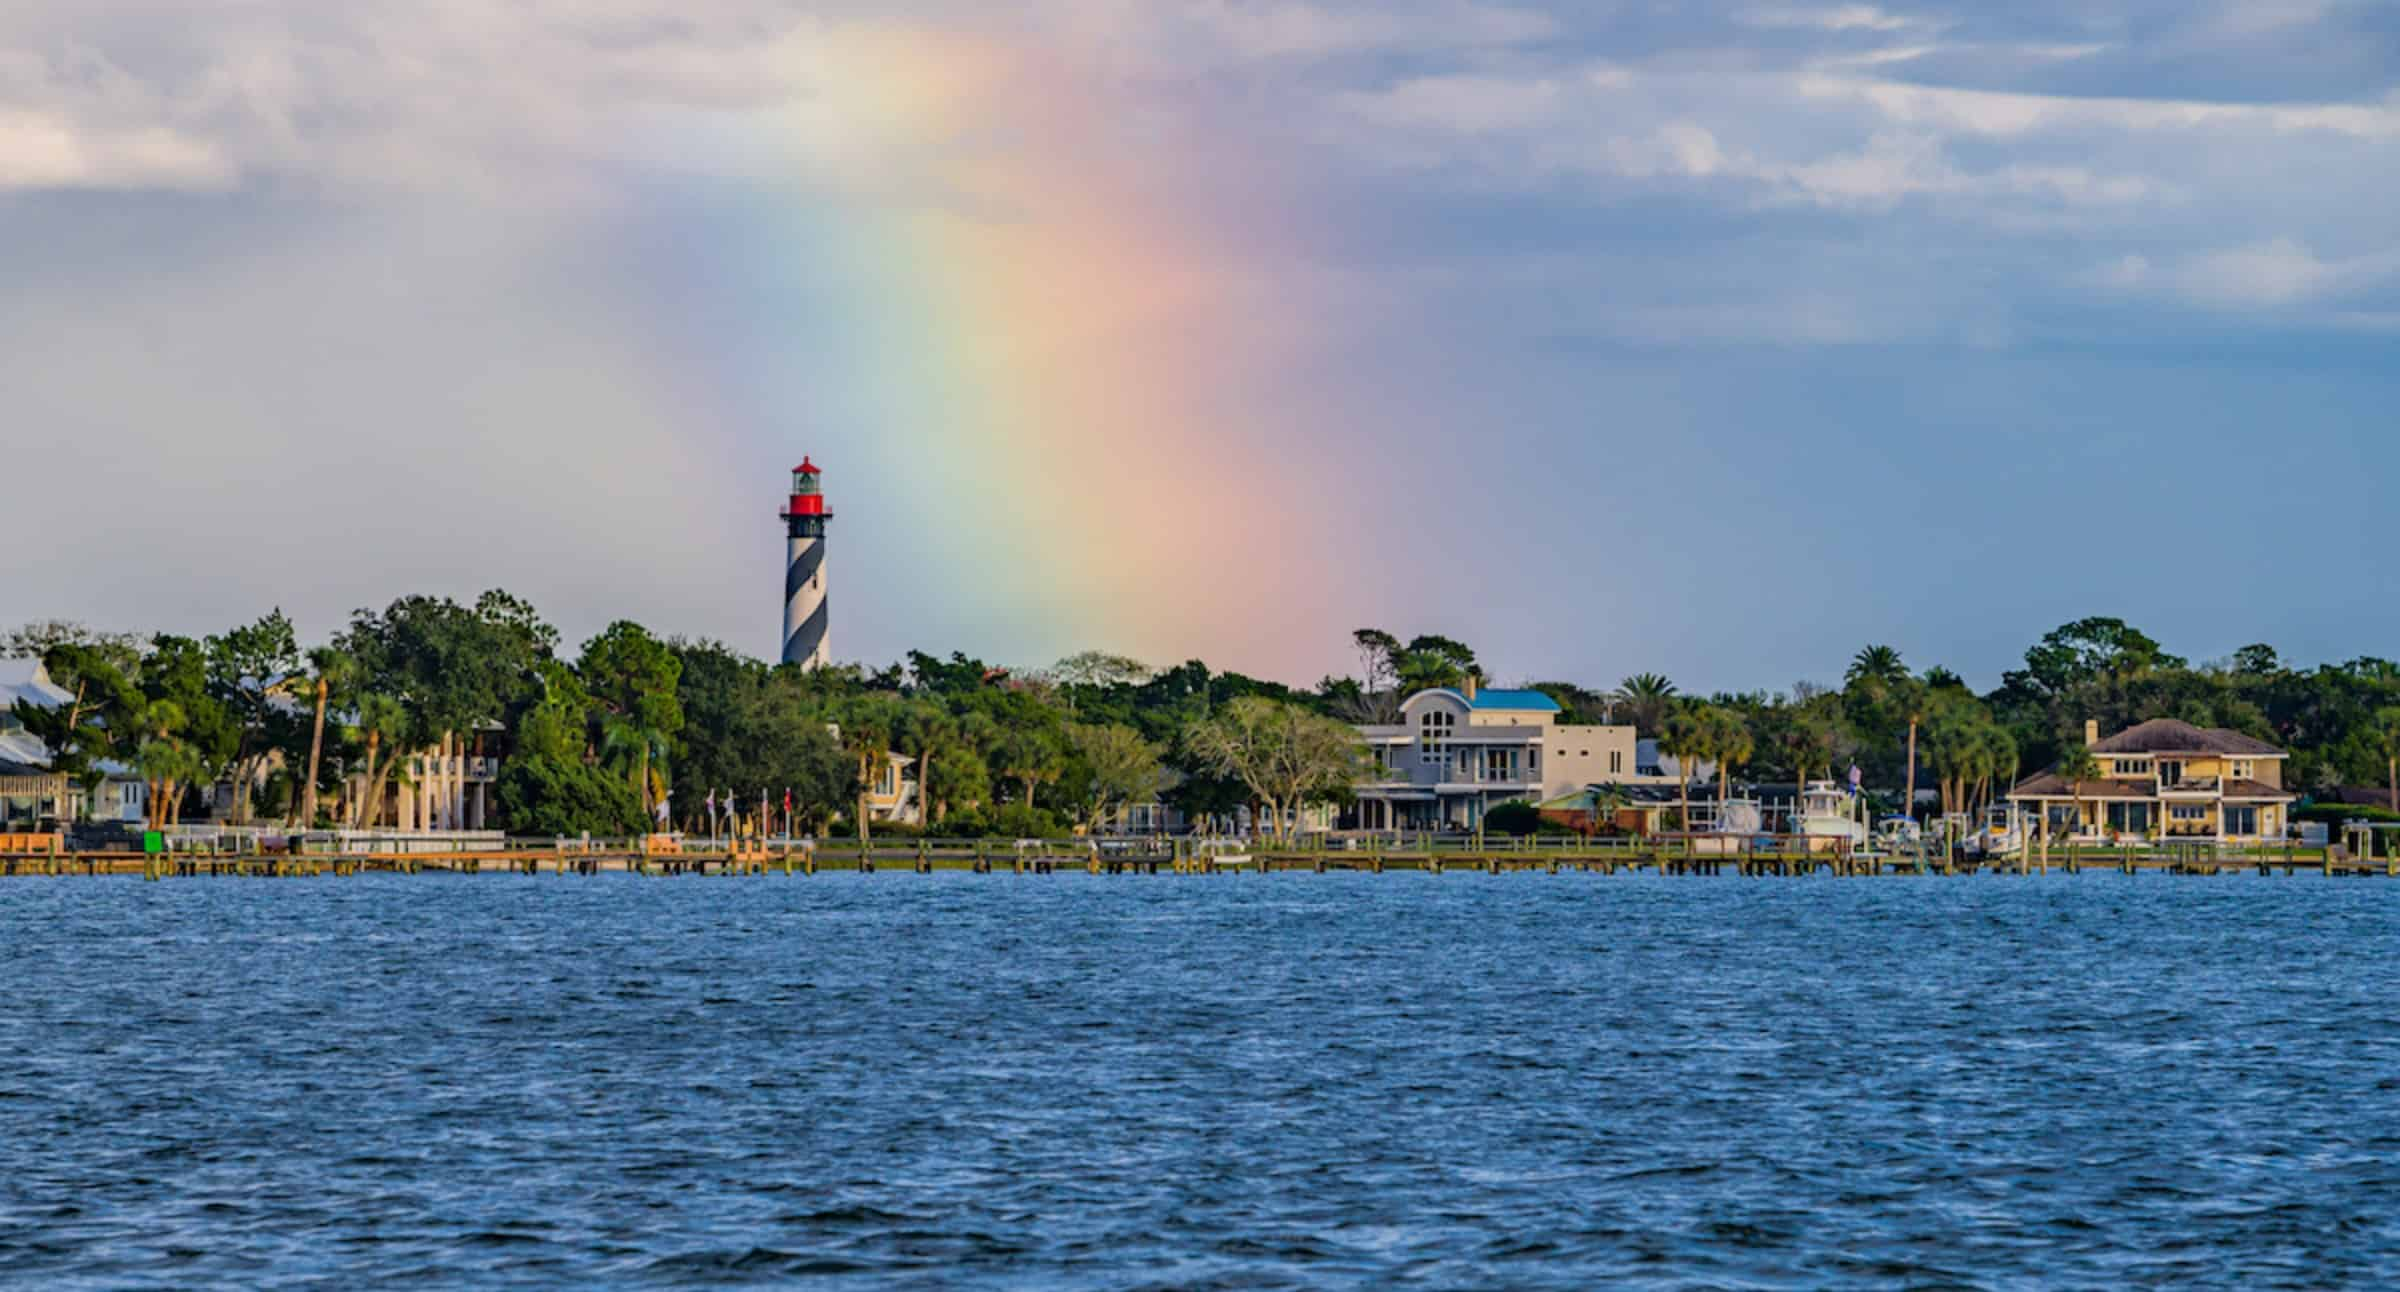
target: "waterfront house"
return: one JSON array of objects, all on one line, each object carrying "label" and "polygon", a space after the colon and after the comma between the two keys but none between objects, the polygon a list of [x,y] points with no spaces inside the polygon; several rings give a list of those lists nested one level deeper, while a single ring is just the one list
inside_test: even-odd
[{"label": "waterfront house", "polygon": [[2226,729],[2205,729],[2173,719],[2157,719],[2102,739],[2096,722],[2086,723],[2085,738],[2099,775],[2071,783],[2054,767],[2020,783],[2009,793],[2009,802],[2035,815],[2052,838],[2250,841],[2283,837],[2294,796],[2283,789],[2287,753],[2269,743]]},{"label": "waterfront house", "polygon": [[1358,727],[1370,759],[1368,777],[1356,790],[1356,824],[1365,829],[1476,829],[1490,808],[1511,801],[1541,803],[1580,792],[1595,784],[1653,785],[1674,783],[1659,767],[1642,765],[1642,743],[1631,725],[1565,724],[1558,703],[1540,691],[1482,689],[1471,682],[1463,687],[1422,690],[1402,702],[1399,722]]},{"label": "waterfront house", "polygon": [[147,818],[147,786],[131,768],[116,762],[99,762],[97,784],[89,789],[55,770],[53,752],[21,724],[14,712],[17,701],[42,709],[57,709],[73,703],[74,694],[54,681],[40,660],[0,660],[0,820],[115,821],[138,823]]}]

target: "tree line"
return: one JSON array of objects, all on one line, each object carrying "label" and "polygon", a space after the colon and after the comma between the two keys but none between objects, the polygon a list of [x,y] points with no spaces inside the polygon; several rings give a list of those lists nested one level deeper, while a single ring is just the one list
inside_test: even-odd
[{"label": "tree line", "polygon": [[[531,604],[495,590],[469,603],[416,595],[358,613],[324,643],[305,647],[281,611],[210,637],[100,633],[72,623],[33,623],[0,640],[0,654],[39,658],[73,700],[55,709],[19,704],[15,717],[57,753],[56,770],[95,785],[106,768],[129,769],[147,784],[154,824],[182,821],[219,786],[229,821],[365,829],[390,825],[388,804],[419,754],[506,755],[493,796],[499,825],[522,834],[633,833],[659,822],[706,829],[711,799],[767,814],[804,831],[911,828],[951,835],[1029,836],[1109,827],[1135,806],[1161,802],[1197,821],[1284,831],[1308,808],[1344,802],[1368,766],[1352,725],[1396,722],[1402,699],[1420,689],[1491,681],[1472,647],[1449,636],[1356,632],[1357,671],[1303,689],[1188,662],[1167,668],[1091,651],[1031,671],[919,651],[886,668],[774,666],[713,641],[666,637],[621,620],[569,653]],[[2095,617],[2047,633],[1993,691],[1979,694],[1946,668],[1913,669],[1889,646],[1860,648],[1835,686],[1800,683],[1783,692],[1687,694],[1662,673],[1634,673],[1612,686],[1531,680],[1576,722],[1632,724],[1683,765],[1725,768],[1717,783],[1835,778],[1854,763],[1894,807],[1931,787],[1945,811],[1974,812],[2030,772],[2063,760],[2074,771],[2087,718],[2112,731],[2158,716],[2244,732],[2290,749],[2289,784],[2302,794],[2376,783],[2400,791],[2400,667],[2378,658],[2294,669],[2264,644],[2194,665],[2121,620]],[[868,797],[896,764],[917,797],[902,828],[871,824]]]}]

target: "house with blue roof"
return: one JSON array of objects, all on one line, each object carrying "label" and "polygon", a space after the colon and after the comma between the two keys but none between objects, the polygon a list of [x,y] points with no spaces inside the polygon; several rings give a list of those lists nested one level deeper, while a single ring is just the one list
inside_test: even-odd
[{"label": "house with blue roof", "polygon": [[1369,779],[1356,790],[1355,825],[1366,830],[1474,830],[1490,808],[1512,801],[1538,803],[1597,784],[1674,784],[1655,768],[1641,765],[1638,734],[1631,725],[1566,724],[1560,704],[1539,690],[1484,689],[1471,682],[1460,688],[1434,688],[1415,693],[1402,702],[1399,722],[1358,728],[1372,759]]}]

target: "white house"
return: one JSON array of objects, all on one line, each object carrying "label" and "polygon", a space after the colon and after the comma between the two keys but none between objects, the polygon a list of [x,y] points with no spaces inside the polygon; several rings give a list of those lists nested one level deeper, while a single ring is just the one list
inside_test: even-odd
[{"label": "white house", "polygon": [[146,788],[139,776],[120,764],[102,763],[103,780],[91,794],[52,770],[53,753],[18,721],[13,713],[18,700],[43,709],[55,709],[73,703],[74,693],[54,683],[40,660],[0,659],[0,821],[15,816],[69,820],[141,822],[146,818]]},{"label": "white house", "polygon": [[1356,789],[1358,824],[1365,829],[1475,829],[1492,806],[1511,801],[1538,803],[1598,784],[1673,784],[1654,762],[1644,763],[1643,743],[1632,725],[1565,724],[1561,707],[1545,693],[1528,690],[1483,690],[1471,684],[1461,689],[1439,688],[1418,692],[1402,702],[1400,723],[1359,727],[1372,761],[1368,782]]}]

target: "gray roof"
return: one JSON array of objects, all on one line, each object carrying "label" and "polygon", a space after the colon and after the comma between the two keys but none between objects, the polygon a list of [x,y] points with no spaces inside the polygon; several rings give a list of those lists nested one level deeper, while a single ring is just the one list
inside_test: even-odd
[{"label": "gray roof", "polygon": [[2091,747],[2094,753],[2119,755],[2164,754],[2204,754],[2255,757],[2282,756],[2285,751],[2263,741],[2226,729],[2202,729],[2179,720],[2162,718],[2145,722],[2102,740]]},{"label": "gray roof", "polygon": [[0,712],[12,708],[15,700],[22,699],[39,707],[53,708],[72,702],[73,693],[58,686],[51,680],[40,660],[31,659],[0,659]]}]

